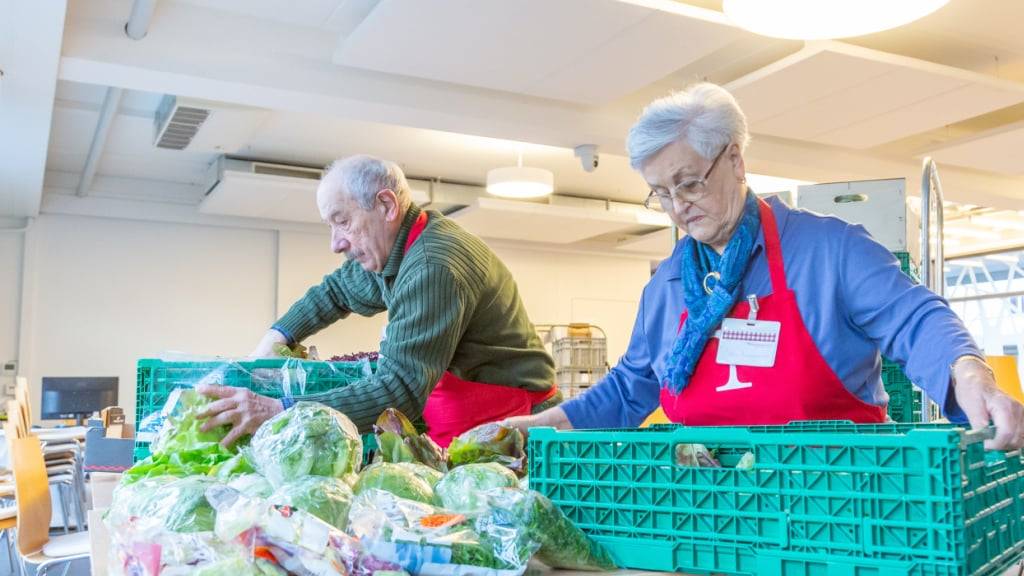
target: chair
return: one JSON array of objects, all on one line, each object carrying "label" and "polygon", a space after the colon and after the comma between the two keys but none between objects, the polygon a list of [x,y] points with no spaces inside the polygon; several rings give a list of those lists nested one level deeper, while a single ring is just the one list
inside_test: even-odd
[{"label": "chair", "polygon": [[[69,510],[74,513],[76,530],[85,529],[85,486],[84,471],[82,467],[82,451],[80,443],[60,430],[48,430],[40,429],[34,432],[44,443],[44,447],[49,483],[57,489],[65,533],[69,533],[71,528],[71,518]],[[19,406],[20,421],[25,430],[31,432],[32,415],[30,395],[27,378],[20,376],[16,378],[15,399]],[[9,402],[9,414],[11,409]]]},{"label": "chair", "polygon": [[89,549],[89,536],[87,530],[50,538],[49,527],[52,512],[49,487],[42,447],[38,437],[29,435],[24,437],[9,437],[10,451],[14,478],[17,510],[16,523],[17,530],[16,547],[21,556],[22,568],[33,566],[37,575],[45,575],[50,568],[88,557]]},{"label": "chair", "polygon": [[8,479],[9,474],[4,470],[0,475],[0,536],[4,541],[7,547],[8,559],[12,575],[16,572],[17,568],[15,561],[17,555],[14,544],[17,510],[15,500],[15,491],[13,481]]}]

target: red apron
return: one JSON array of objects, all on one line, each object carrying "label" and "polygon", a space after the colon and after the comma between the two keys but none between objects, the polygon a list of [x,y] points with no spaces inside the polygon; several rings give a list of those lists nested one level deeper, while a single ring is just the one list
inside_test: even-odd
[{"label": "red apron", "polygon": [[[666,415],[671,421],[688,425],[741,425],[782,424],[802,420],[848,420],[858,423],[877,423],[886,421],[886,408],[865,403],[849,392],[821,355],[805,326],[793,292],[787,286],[777,225],[771,209],[763,200],[759,206],[773,294],[758,299],[757,320],[773,320],[781,323],[775,364],[771,367],[736,366],[739,382],[752,383],[751,387],[716,391],[730,380],[730,366],[717,364],[718,338],[710,338],[687,385],[678,396],[664,387],[661,391],[661,404]],[[729,317],[746,319],[750,308],[749,302],[741,301],[733,309]],[[686,312],[681,315],[679,327],[680,332],[688,316]]]},{"label": "red apron", "polygon": [[[532,392],[512,387],[462,380],[446,370],[428,398],[423,412],[424,420],[428,427],[427,434],[442,447],[447,447],[454,437],[476,426],[514,416],[529,415],[534,407],[548,400],[556,394],[557,386],[542,392]],[[406,254],[419,237],[427,223],[427,213],[422,212],[412,226],[404,247]]]}]

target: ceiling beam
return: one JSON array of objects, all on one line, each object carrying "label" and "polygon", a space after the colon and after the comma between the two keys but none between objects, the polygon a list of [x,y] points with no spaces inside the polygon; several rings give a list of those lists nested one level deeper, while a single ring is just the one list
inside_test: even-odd
[{"label": "ceiling beam", "polygon": [[65,26],[66,0],[48,0],[40,2],[25,2],[21,0],[0,0],[0,66],[3,70],[3,77],[0,81],[0,184],[0,216],[17,217],[31,217],[39,214],[62,41]]}]

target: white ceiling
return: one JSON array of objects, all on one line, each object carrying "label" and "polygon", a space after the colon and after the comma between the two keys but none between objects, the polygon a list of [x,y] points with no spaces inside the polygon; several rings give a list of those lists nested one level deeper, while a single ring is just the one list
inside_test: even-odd
[{"label": "white ceiling", "polygon": [[835,42],[810,44],[802,51],[727,84],[746,112],[751,130],[756,133],[858,149],[866,149],[974,117],[1024,101],[1024,84],[1004,81],[958,69]]},{"label": "white ceiling", "polygon": [[933,151],[932,155],[936,161],[960,166],[977,168],[1014,175],[1024,175],[1024,121],[988,131],[941,147]]},{"label": "white ceiling", "polygon": [[[746,157],[748,171],[810,182],[905,177],[911,190],[919,180],[921,155],[935,154],[949,199],[1010,210],[1024,205],[1024,168],[1018,154],[1024,103],[1024,3],[1011,0],[954,0],[934,14],[903,29],[837,43],[813,44],[795,52],[729,26],[712,1],[693,0],[701,9],[668,0],[523,0],[516,2],[456,0],[309,0],[284,4],[277,0],[159,0],[147,38],[133,42],[122,33],[132,0],[98,2],[70,2],[60,43],[55,98],[38,82],[33,125],[51,134],[45,154],[46,186],[50,192],[67,192],[81,175],[108,85],[126,89],[90,194],[198,205],[206,192],[213,151],[170,151],[153,148],[153,115],[164,94],[209,101],[214,108],[258,110],[261,118],[235,152],[246,157],[316,166],[361,151],[397,160],[411,176],[480,185],[491,168],[513,164],[520,149],[526,164],[553,170],[558,194],[639,203],[647,190],[624,156],[625,133],[645,103],[694,80],[711,77],[732,87],[748,115],[755,140]],[[5,214],[24,215],[39,207],[31,186],[0,191],[1,200],[28,198],[24,203],[0,202]],[[599,169],[584,172],[571,148],[587,143],[601,146]],[[12,105],[0,97],[0,115]],[[641,239],[630,238],[624,245],[643,246]]]},{"label": "white ceiling", "polygon": [[599,0],[519,0],[515,2],[481,2],[477,0],[382,0],[350,36],[340,39],[334,63],[388,73],[584,103],[603,103],[625,96],[738,39],[744,33],[728,25],[694,18],[667,17],[664,13],[637,5]]}]

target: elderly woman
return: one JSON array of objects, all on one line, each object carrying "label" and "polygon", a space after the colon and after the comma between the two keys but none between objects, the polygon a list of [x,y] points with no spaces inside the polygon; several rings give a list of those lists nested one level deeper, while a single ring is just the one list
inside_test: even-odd
[{"label": "elderly woman", "polygon": [[1011,448],[1024,445],[1023,406],[997,389],[993,375],[967,330],[943,299],[904,276],[895,257],[860,227],[835,218],[789,208],[779,200],[760,201],[746,185],[744,155],[749,138],[745,116],[729,92],[706,82],[651,103],[630,131],[627,145],[631,163],[651,187],[645,206],[665,211],[686,234],[645,288],[628,350],[606,378],[578,398],[536,415],[508,420],[517,427],[550,426],[561,428],[636,427],[660,404],[671,421],[691,425],[776,424],[797,420],[849,420],[860,423],[884,422],[888,399],[880,378],[880,352],[900,363],[911,379],[939,402],[949,419],[982,427],[994,422],[997,434],[988,447]]}]

